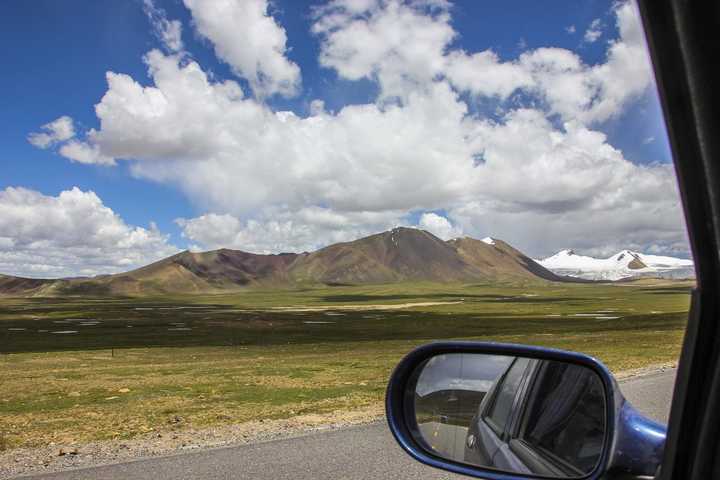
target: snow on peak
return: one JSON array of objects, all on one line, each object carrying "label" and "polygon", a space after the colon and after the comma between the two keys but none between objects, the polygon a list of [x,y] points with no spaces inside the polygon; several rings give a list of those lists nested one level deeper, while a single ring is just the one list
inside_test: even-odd
[{"label": "snow on peak", "polygon": [[597,258],[575,254],[572,250],[563,250],[554,255],[539,261],[540,264],[557,274],[565,275],[594,280],[618,280],[623,278],[641,276],[658,276],[676,278],[690,278],[694,277],[693,261],[689,260],[641,254],[630,250],[623,250],[607,258]]},{"label": "snow on peak", "polygon": [[489,237],[484,237],[486,238],[481,239],[481,241],[489,245],[495,245],[495,241],[493,238]]}]

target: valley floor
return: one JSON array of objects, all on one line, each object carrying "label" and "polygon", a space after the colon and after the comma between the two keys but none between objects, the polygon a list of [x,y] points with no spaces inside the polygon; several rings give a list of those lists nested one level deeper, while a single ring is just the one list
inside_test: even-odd
[{"label": "valley floor", "polygon": [[417,345],[440,339],[470,339],[543,345],[584,352],[599,358],[615,372],[674,362],[678,356],[686,322],[691,282],[646,281],[623,284],[467,285],[410,284],[364,287],[334,287],[286,291],[248,291],[231,295],[129,299],[0,299],[0,450],[4,459],[27,448],[59,449],[104,440],[127,442],[134,438],[181,438],[187,432],[221,428],[230,425],[284,425],[297,420],[316,426],[342,418],[370,418],[381,413],[384,391],[390,371],[403,355]]}]

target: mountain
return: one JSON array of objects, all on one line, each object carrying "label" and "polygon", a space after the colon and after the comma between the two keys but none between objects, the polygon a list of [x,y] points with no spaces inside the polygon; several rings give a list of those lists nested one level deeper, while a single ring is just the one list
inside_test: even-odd
[{"label": "mountain", "polygon": [[514,280],[523,280],[533,276],[550,281],[567,281],[568,279],[550,271],[532,259],[503,241],[487,237],[481,240],[477,240],[469,237],[463,237],[446,242],[453,247],[463,260],[482,273],[485,279],[493,281]]},{"label": "mountain", "polygon": [[284,288],[301,285],[345,285],[389,283],[419,281],[432,282],[522,282],[573,281],[547,269],[501,240],[463,238],[445,241],[424,230],[402,227],[353,241],[334,244],[310,253],[289,253],[262,255],[227,249],[198,253],[186,251],[129,272],[88,278],[45,280],[0,276],[0,295],[141,295],[207,293],[227,292],[247,287]]},{"label": "mountain", "polygon": [[621,251],[607,258],[596,258],[577,254],[571,250],[563,250],[552,256],[536,261],[541,265],[557,274],[591,280],[618,280],[641,277],[654,277],[680,279],[685,278],[694,278],[695,274],[693,261],[679,258],[643,254],[628,250]]},{"label": "mountain", "polygon": [[395,228],[395,229],[349,242],[335,244],[316,251],[298,260],[291,268],[292,278],[297,282],[306,282],[331,284],[386,283],[405,281],[461,281],[484,278],[483,273],[470,264],[464,262],[452,245],[426,231],[409,228]]}]

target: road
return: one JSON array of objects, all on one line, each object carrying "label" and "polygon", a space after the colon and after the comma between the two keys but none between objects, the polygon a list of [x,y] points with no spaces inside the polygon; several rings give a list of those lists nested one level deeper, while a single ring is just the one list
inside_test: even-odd
[{"label": "road", "polygon": [[[467,478],[426,467],[409,458],[395,442],[384,423],[380,423],[258,444],[224,448],[141,460],[125,463],[29,477],[35,480],[78,480],[193,479],[218,480],[241,479],[270,480],[321,480],[325,479],[362,480],[373,478],[386,479],[415,479],[438,480]],[[674,369],[621,381],[621,388],[626,397],[642,412],[659,421],[667,422],[675,375]]]}]

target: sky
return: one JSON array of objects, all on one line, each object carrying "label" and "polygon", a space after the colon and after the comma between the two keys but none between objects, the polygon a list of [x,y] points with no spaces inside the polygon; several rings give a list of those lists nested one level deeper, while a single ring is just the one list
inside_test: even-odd
[{"label": "sky", "polygon": [[260,0],[153,0],[65,2],[38,0],[8,3],[0,20],[0,50],[4,63],[0,86],[4,93],[0,113],[0,273],[36,277],[91,275],[129,270],[186,249],[206,250],[224,247],[259,253],[307,251],[403,225],[425,229],[445,239],[461,236],[501,238],[537,259],[567,248],[589,255],[608,256],[621,249],[688,257],[689,249],[665,128],[636,6],[631,3],[588,0],[543,3],[528,1],[362,0],[302,1]]}]

